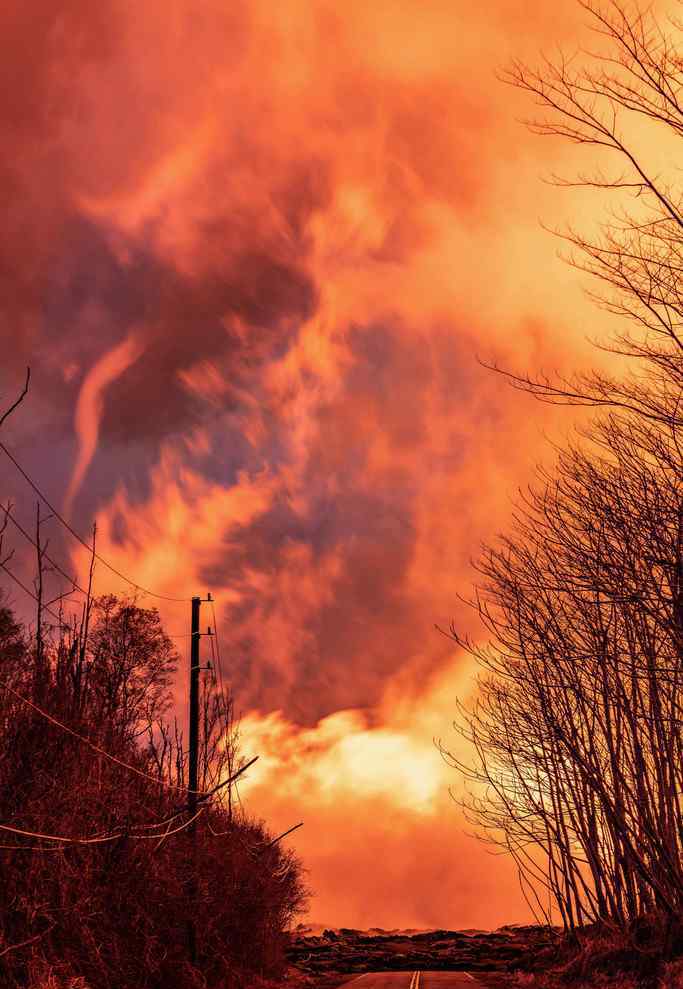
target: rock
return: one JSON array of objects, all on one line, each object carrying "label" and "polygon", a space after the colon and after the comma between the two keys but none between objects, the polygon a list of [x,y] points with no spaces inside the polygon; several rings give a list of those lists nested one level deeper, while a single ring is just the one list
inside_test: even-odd
[{"label": "rock", "polygon": [[470,970],[496,972],[535,968],[535,958],[547,957],[552,948],[554,932],[549,929],[515,925],[510,925],[494,932],[436,930],[432,931],[385,931],[376,928],[365,932],[352,929],[324,929],[319,937],[310,932],[317,928],[299,928],[292,932],[288,956],[290,962],[303,974],[316,975],[335,973],[359,974],[365,971],[379,971],[429,969],[444,971]]}]

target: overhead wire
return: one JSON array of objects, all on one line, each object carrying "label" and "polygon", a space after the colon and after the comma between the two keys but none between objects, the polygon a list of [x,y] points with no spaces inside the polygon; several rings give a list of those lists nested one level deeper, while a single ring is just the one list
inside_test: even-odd
[{"label": "overhead wire", "polygon": [[223,688],[222,672],[219,653],[214,643],[214,638],[217,643],[218,637],[215,614],[215,609],[211,600],[213,620],[213,634],[209,636],[211,650],[212,664],[212,682],[214,687],[218,688],[219,704],[219,717],[222,721],[224,731],[227,737],[229,721],[226,700]]},{"label": "overhead wire", "polygon": [[214,645],[214,635],[209,636],[211,648],[212,678],[212,684],[215,688],[217,686],[216,665],[217,661],[216,657],[216,653]]},{"label": "overhead wire", "polygon": [[170,825],[179,818],[183,816],[183,814],[187,812],[187,808],[185,807],[167,818],[151,824],[136,824],[135,827],[144,830],[149,830]]},{"label": "overhead wire", "polygon": [[[203,805],[188,819],[169,831],[170,824],[184,815],[182,811],[163,821],[137,827],[150,831],[166,826],[164,834],[137,834],[124,830],[82,838],[36,832],[0,823],[0,830],[26,837],[57,843],[47,846],[8,845],[0,844],[0,850],[43,851],[54,851],[74,845],[107,843],[125,836],[141,839],[158,840],[157,848],[167,838],[182,831],[195,821],[207,807]],[[78,542],[112,573],[132,587],[146,595],[175,603],[185,603],[188,599],[159,594],[133,580],[115,567],[84,540],[49,500],[4,444],[0,441],[0,450],[5,454],[32,489],[74,539]],[[115,756],[53,716],[6,683],[6,690],[53,725],[64,731],[110,761],[142,778],[170,789],[189,792],[188,787],[176,785],[145,772]],[[51,556],[47,554],[14,517],[7,506],[5,515],[26,540],[41,552],[58,573],[71,584],[73,590],[89,595]],[[220,653],[218,649],[218,672],[226,732],[229,724],[228,708],[220,660]],[[2,569],[24,592],[40,604],[39,598],[5,564],[0,562]],[[196,791],[200,799],[208,799],[223,783],[210,792]],[[41,606],[61,624],[63,620],[48,605]],[[253,760],[230,777],[230,783],[257,759]],[[168,638],[187,638],[188,634],[177,634]],[[211,603],[215,626],[215,609]]]},{"label": "overhead wire", "polygon": [[[5,563],[0,562],[0,566],[11,579],[28,595],[33,598],[36,603],[40,603],[36,594],[32,591],[7,567]],[[42,610],[46,611],[56,619],[61,624],[63,625],[62,618],[47,605],[42,605]]]},{"label": "overhead wire", "polygon": [[[211,637],[211,642],[212,654],[214,657],[214,665],[218,667],[219,694],[222,700],[223,711],[224,729],[226,741],[226,745],[230,745],[230,714],[229,703],[223,677],[222,662],[220,650],[220,641],[214,601],[212,597],[210,601],[212,613],[213,627],[216,644],[216,650],[214,655],[214,648],[213,637]],[[234,789],[238,804],[241,806],[241,799],[238,784]]]},{"label": "overhead wire", "polygon": [[[33,710],[50,723],[74,737],[105,758],[140,777],[170,789],[181,791],[185,793],[190,792],[188,787],[170,783],[137,768],[113,755],[92,741],[62,722],[7,684],[3,687],[21,702]],[[0,566],[20,588],[37,602],[38,598],[23,582],[19,580],[5,564],[0,561]],[[209,797],[213,791],[207,792],[197,790],[197,795],[201,800]],[[42,606],[51,614],[62,624],[61,618],[47,606]],[[229,783],[248,767],[244,766],[225,783]],[[221,691],[225,714],[227,720],[227,707],[224,693]]]},{"label": "overhead wire", "polygon": [[[216,645],[218,656],[219,675],[221,679],[221,689],[225,712],[226,736],[229,735],[231,718],[229,712],[229,706],[230,702],[228,696],[229,690],[223,684],[222,661],[220,651],[220,639],[213,599],[211,602],[212,608],[212,612],[216,637]],[[244,811],[239,785],[235,785],[234,790],[236,801],[240,808]]]},{"label": "overhead wire", "polygon": [[[171,783],[137,768],[113,755],[101,747],[51,715],[39,706],[6,683],[1,685],[15,697],[51,723],[79,740],[96,752],[116,764],[143,778],[172,790],[177,790],[187,793],[191,792],[188,787]],[[223,781],[208,791],[194,790],[200,802],[208,799],[224,786],[232,782],[257,761],[259,757],[255,756],[227,779]],[[163,820],[162,824],[168,822]]]},{"label": "overhead wire", "polygon": [[[151,781],[158,785],[175,790],[179,790],[185,793],[190,792],[188,787],[175,784],[163,780],[158,777],[139,769],[111,754],[101,747],[51,715],[35,703],[7,684],[3,684],[3,687],[19,700],[55,726],[76,738],[96,752],[116,764],[140,777]],[[206,795],[203,791],[196,791],[201,798]]]},{"label": "overhead wire", "polygon": [[[210,602],[212,613],[214,635],[211,639],[211,646],[217,671],[219,686],[219,693],[222,699],[224,714],[224,725],[226,736],[229,730],[229,713],[228,702],[224,682],[220,649],[220,639],[219,635],[214,602],[212,597]],[[214,636],[216,647],[214,652]]]},{"label": "overhead wire", "polygon": [[161,837],[164,839],[180,832],[196,821],[206,808],[202,806],[197,812],[174,829],[168,831],[168,826],[181,815],[177,814],[167,819],[151,825],[132,825],[133,829],[137,827],[150,829],[167,826],[167,830],[162,835],[156,834],[135,834],[134,830],[120,829],[114,832],[83,837],[64,836],[38,832],[0,823],[0,830],[19,835],[44,841],[51,841],[59,844],[50,846],[0,845],[0,849],[4,848],[18,850],[54,850],[75,845],[84,845],[103,844],[123,838],[131,838],[137,840],[156,840]]},{"label": "overhead wire", "polygon": [[4,824],[0,824],[0,830],[23,836],[42,840],[59,842],[65,844],[96,844],[105,843],[121,837],[122,832],[100,836],[93,836],[84,838],[68,837],[49,834],[31,831]]},{"label": "overhead wire", "polygon": [[[188,599],[159,594],[133,580],[116,568],[83,539],[50,501],[5,445],[0,440],[0,450],[5,454],[32,489],[69,533],[78,542],[111,572],[137,590],[152,597],[176,603],[185,603]],[[52,724],[74,737],[105,758],[140,777],[167,788],[189,792],[187,787],[170,783],[143,771],[120,759],[63,723],[5,683],[5,688],[14,696]],[[115,840],[127,832],[121,832],[84,839],[68,838],[31,832],[1,824],[0,829],[29,837],[59,842],[60,846],[18,846],[0,845],[0,849],[35,850],[54,850],[58,847],[66,847],[70,844],[99,843]],[[216,653],[212,639],[211,646],[214,659],[214,669],[218,667],[219,687],[226,737],[229,729],[229,713],[222,668],[214,604],[211,600],[216,642]],[[89,595],[51,556],[42,551],[49,563],[79,592]],[[40,604],[39,598],[4,563],[0,563],[3,570],[24,592]],[[41,551],[40,546],[14,517],[7,506],[5,515],[28,542]],[[176,828],[163,834],[161,840],[182,830],[199,817],[205,808],[201,807],[193,817]],[[182,812],[164,822],[140,827],[151,829],[168,825],[181,816]],[[253,759],[231,776],[229,782],[236,778],[257,759]],[[62,619],[48,605],[41,606],[62,625]],[[207,798],[212,794],[196,791],[201,800]],[[158,835],[139,835],[134,837],[159,839]],[[189,634],[177,634],[168,638],[187,638]]]},{"label": "overhead wire", "polygon": [[[44,551],[42,551],[44,557],[61,575],[73,585],[73,590],[77,591],[87,596],[89,596],[87,591],[78,584],[76,580],[72,577],[50,556]],[[29,542],[36,548],[39,548],[36,542],[16,520],[6,506],[2,510],[7,518],[13,523],[18,530],[25,538]],[[23,590],[37,601],[36,595],[32,592],[2,564],[1,564],[8,574]],[[164,632],[165,637],[173,639],[191,638],[191,633],[182,633],[172,634]],[[59,595],[46,605],[42,605],[44,610],[50,610],[48,604],[66,597],[71,591]]]},{"label": "overhead wire", "polygon": [[116,568],[90,546],[61,514],[47,498],[29,475],[5,445],[0,440],[0,449],[8,458],[33,490],[72,536],[100,562],[109,570],[129,585],[146,594],[159,599],[177,603],[186,603],[190,598],[181,598],[164,595],[155,592],[133,580]]},{"label": "overhead wire", "polygon": [[[226,740],[226,745],[230,745],[229,734],[229,726],[230,722],[227,701],[223,690],[222,677],[222,672],[220,666],[220,660],[217,656],[216,650],[214,646],[214,639],[217,635],[215,621],[215,612],[214,615],[214,634],[209,636],[211,646],[212,666],[212,681],[214,688],[218,688],[218,698],[219,696],[218,708],[219,722],[222,722],[223,735]],[[218,675],[221,676],[221,682],[219,687],[216,671],[218,667]],[[237,793],[237,786],[235,790]]]},{"label": "overhead wire", "polygon": [[[91,747],[93,750],[142,777],[147,778],[155,782],[187,792],[188,788],[184,787],[176,787],[138,769],[112,755],[74,730],[60,722],[9,686],[5,685],[8,690],[21,701],[29,706],[56,726],[62,729]],[[40,603],[38,596],[18,578],[4,563],[0,562],[0,566],[11,579],[29,596],[37,603]],[[64,625],[62,618],[47,605],[42,605],[42,610],[46,611],[57,620],[60,626]],[[182,638],[189,637],[189,633],[170,636],[168,638]],[[24,533],[32,543],[31,537]],[[202,791],[196,791],[200,796]]]},{"label": "overhead wire", "polygon": [[5,515],[16,528],[33,547],[40,550],[47,561],[67,580],[72,584],[74,589],[87,596],[88,592],[81,587],[74,578],[71,577],[55,560],[39,547],[36,541],[21,525],[13,516],[9,506],[2,509]]},{"label": "overhead wire", "polygon": [[[180,832],[196,821],[206,808],[205,803],[193,815],[175,828],[169,827],[186,813],[185,809],[178,811],[167,818],[150,824],[133,824],[130,829],[119,827],[115,832],[100,832],[87,837],[74,837],[38,832],[7,824],[0,824],[0,830],[25,837],[59,843],[52,846],[0,845],[0,850],[13,850],[50,851],[75,845],[86,845],[103,844],[126,837],[142,840],[158,840],[157,848],[167,838]],[[113,755],[58,720],[7,684],[3,684],[6,690],[55,725],[86,744],[95,751],[111,761],[152,782],[172,789],[188,792],[188,788],[170,783],[142,771]],[[255,762],[259,757],[254,757],[227,780],[222,782],[208,792],[197,791],[198,799],[203,801],[209,799],[217,790],[233,781]],[[154,834],[137,834],[135,829],[158,832]],[[160,835],[157,829],[166,827],[166,831]]]}]

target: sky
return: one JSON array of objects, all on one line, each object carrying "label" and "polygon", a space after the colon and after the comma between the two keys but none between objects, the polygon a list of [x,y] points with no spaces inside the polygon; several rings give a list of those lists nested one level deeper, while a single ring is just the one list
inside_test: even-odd
[{"label": "sky", "polygon": [[[557,258],[557,241],[542,227],[593,219],[595,201],[542,181],[551,172],[590,163],[574,149],[530,135],[520,120],[534,111],[528,99],[496,78],[512,58],[575,49],[587,39],[586,14],[573,0],[494,0],[482,6],[458,0],[288,0],[284,3],[153,0],[145,3],[35,0],[0,12],[1,201],[5,204],[0,242],[0,390],[3,400],[16,392],[30,363],[33,388],[1,438],[84,537],[97,518],[99,552],[138,583],[172,599],[211,592],[217,603],[223,669],[241,713],[243,753],[261,755],[240,792],[246,808],[279,832],[302,819],[305,824],[289,841],[307,865],[313,921],[351,927],[488,927],[530,919],[512,864],[477,841],[454,801],[463,783],[441,758],[434,739],[466,756],[452,725],[457,704],[476,692],[475,667],[434,625],[479,633],[467,599],[479,546],[508,526],[516,491],[549,456],[546,437],[566,436],[572,418],[511,389],[479,359],[521,370],[567,371],[608,359],[593,352],[587,338],[607,336],[610,326],[585,297],[581,275]],[[0,467],[0,492],[26,524],[35,514],[35,498],[6,460]],[[85,556],[54,521],[46,525],[51,551],[83,576]],[[140,603],[157,606],[171,635],[187,632],[190,605],[144,596]],[[98,565],[94,589],[123,593],[127,585]],[[31,561],[17,544],[16,573],[30,581]],[[9,596],[21,613],[30,603],[13,587]],[[182,673],[175,690],[180,710],[186,682]]]}]

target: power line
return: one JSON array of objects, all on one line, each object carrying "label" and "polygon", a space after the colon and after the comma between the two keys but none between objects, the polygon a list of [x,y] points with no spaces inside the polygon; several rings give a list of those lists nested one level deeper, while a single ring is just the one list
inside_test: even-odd
[{"label": "power line", "polygon": [[159,594],[137,583],[118,570],[99,554],[94,551],[94,547],[90,546],[58,511],[46,497],[4,444],[0,441],[0,449],[9,459],[38,496],[73,537],[84,547],[100,562],[108,569],[122,580],[143,593],[159,599],[177,603],[185,603],[189,598],[177,598]]},{"label": "power line", "polygon": [[217,623],[214,602],[212,598],[209,603],[211,604],[214,635],[211,639],[211,647],[213,653],[213,639],[215,636],[216,648],[215,658],[218,671],[219,691],[223,701],[224,712],[225,716],[225,729],[227,734],[228,728],[228,711],[226,694],[225,692],[220,651],[220,641]]},{"label": "power line", "polygon": [[0,823],[0,830],[15,834],[22,836],[43,840],[59,842],[65,844],[99,844],[108,842],[116,839],[122,836],[123,832],[119,832],[102,836],[98,835],[84,838],[67,837],[35,832]]},{"label": "power line", "polygon": [[[217,658],[217,653],[214,644],[214,638],[217,638],[217,634],[214,613],[214,635],[209,636],[211,648],[213,675],[212,681],[214,687],[218,687],[218,695],[219,699],[218,710],[219,722],[222,721],[226,742],[226,746],[230,746],[229,733],[229,718],[227,702],[223,689],[222,676],[222,672],[220,668],[220,658]],[[219,687],[216,673],[216,667],[221,678],[221,682]]]},{"label": "power line", "polygon": [[55,569],[67,580],[72,584],[74,589],[87,596],[87,592],[67,573],[62,568],[62,567],[45,552],[13,516],[8,505],[4,510],[5,515],[25,538],[33,547],[42,551],[42,554]]},{"label": "power line", "polygon": [[213,640],[215,636],[211,635],[213,636],[209,636],[210,640],[211,652],[212,674],[212,683],[215,688],[217,686],[216,667],[217,661],[216,657],[216,653]]},{"label": "power line", "polygon": [[[42,550],[42,554],[45,558],[58,572],[63,577],[71,584],[74,590],[84,594],[87,598],[90,594],[54,560],[46,551]],[[11,512],[11,510],[8,506],[3,509],[5,516],[34,548],[39,549],[38,544],[33,538],[14,517]],[[171,634],[164,632],[165,637],[173,639],[178,638],[190,638],[192,634],[188,633]],[[26,593],[30,595],[37,601],[37,597],[12,574],[7,571],[12,578],[19,584]],[[48,605],[43,605],[44,610],[49,610]],[[59,595],[60,599],[66,595]]]},{"label": "power line", "polygon": [[[223,703],[226,744],[228,747],[232,744],[229,737],[230,729],[230,723],[229,704],[223,678],[222,663],[220,652],[220,640],[213,598],[210,602],[211,605],[214,631],[214,636],[210,637],[212,652],[213,656],[213,640],[215,636],[216,643],[217,663],[213,664],[218,666],[218,675],[220,683],[219,690]],[[239,787],[236,782],[234,790],[237,802],[242,808],[242,802]]]},{"label": "power line", "polygon": [[37,832],[0,823],[0,830],[15,834],[40,840],[58,842],[58,846],[26,846],[22,845],[10,846],[0,845],[0,848],[12,848],[18,850],[53,850],[67,847],[71,845],[82,845],[103,844],[125,837],[141,840],[165,838],[178,833],[186,828],[198,818],[205,808],[202,807],[190,818],[174,829],[168,831],[168,826],[181,815],[177,814],[172,817],[150,825],[133,825],[133,827],[148,828],[160,828],[166,826],[167,830],[161,835],[139,835],[127,830],[123,830],[84,837],[63,836]]},{"label": "power line", "polygon": [[[28,595],[39,604],[38,596],[32,591],[18,578],[9,569],[4,563],[0,562],[0,566],[15,583]],[[49,604],[43,604],[41,609],[49,612],[60,624],[64,624],[61,619],[49,606]],[[164,632],[167,638],[188,638],[192,636],[188,633],[168,635]],[[78,586],[68,575],[64,574],[74,585],[74,589],[78,590],[87,595],[87,592]],[[52,562],[51,558],[44,554],[49,561]],[[33,541],[30,536],[26,536],[32,543]],[[59,595],[59,598],[68,596],[66,595]],[[33,543],[34,547],[37,544]]]},{"label": "power line", "polygon": [[[76,738],[104,757],[135,774],[156,784],[175,790],[189,792],[189,788],[166,781],[143,771],[116,757],[70,727],[54,717],[6,683],[0,685],[20,701],[25,704],[52,724]],[[208,791],[196,791],[198,802],[207,800],[222,788],[233,782],[257,761],[259,757],[255,756],[227,779],[223,781]]]},{"label": "power line", "polygon": [[224,725],[226,737],[226,744],[230,744],[228,737],[229,729],[229,709],[224,682],[220,649],[220,641],[217,623],[214,602],[212,598],[210,602],[212,611],[214,636],[211,638],[212,654],[214,646],[213,639],[215,636],[216,648],[216,653],[214,657],[214,664],[218,669],[219,692],[222,702],[224,717]]},{"label": "power line", "polygon": [[[73,589],[87,596],[89,596],[87,591],[56,562],[47,552],[43,550],[42,554],[45,558],[67,581],[73,585]],[[9,520],[32,546],[37,549],[39,548],[37,543],[33,538],[13,516],[9,507],[3,509],[5,515]],[[173,639],[178,638],[190,638],[192,633],[181,633],[175,634],[164,632],[165,637]],[[24,587],[28,594],[32,593],[28,589]]]},{"label": "power line", "polygon": [[[81,741],[94,751],[120,766],[141,777],[159,785],[186,793],[190,792],[188,787],[173,784],[136,768],[108,752],[92,741],[58,720],[33,702],[5,683],[3,687],[19,700],[52,724]],[[206,799],[223,786],[231,783],[259,757],[255,757],[245,766],[211,791],[207,792],[197,790],[196,794],[200,800]],[[0,562],[0,567],[29,595],[37,602],[37,596],[18,579],[4,564]],[[46,608],[61,623],[61,619],[50,609]],[[222,693],[223,700],[225,704],[225,698]]]},{"label": "power line", "polygon": [[[35,593],[28,588],[20,579],[16,577],[8,567],[4,563],[0,562],[0,566],[13,581],[28,595],[33,598],[36,602],[40,604],[39,600]],[[43,605],[42,610],[48,611],[59,623],[61,626],[63,623],[61,617],[56,614],[48,605]]]},{"label": "power line", "polygon": [[[143,778],[170,789],[188,792],[188,787],[178,785],[168,782],[136,768],[108,752],[84,736],[80,734],[54,717],[7,684],[3,684],[3,687],[19,700],[55,726],[75,737],[88,746],[94,751],[118,765]],[[206,794],[198,790],[198,795],[203,798]]]}]

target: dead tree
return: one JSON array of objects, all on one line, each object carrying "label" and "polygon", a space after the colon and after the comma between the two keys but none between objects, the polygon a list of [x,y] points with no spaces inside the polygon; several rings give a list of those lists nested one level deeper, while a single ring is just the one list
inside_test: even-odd
[{"label": "dead tree", "polygon": [[568,179],[554,178],[558,185],[587,187],[617,199],[599,235],[590,238],[572,228],[556,232],[569,249],[568,261],[594,279],[596,303],[618,319],[616,332],[603,349],[627,361],[621,376],[591,370],[565,379],[506,373],[513,384],[548,402],[592,407],[600,411],[575,444],[560,454],[556,472],[543,474],[521,501],[508,536],[484,551],[473,605],[491,636],[488,646],[454,637],[478,657],[484,668],[478,702],[459,713],[459,729],[473,747],[475,758],[465,765],[451,758],[475,785],[465,805],[474,822],[515,857],[531,906],[547,915],[548,896],[568,928],[599,918],[626,928],[635,918],[654,913],[673,923],[683,908],[683,753],[681,691],[683,680],[683,298],[680,287],[683,264],[683,200],[675,164],[668,175],[656,169],[648,153],[652,140],[669,141],[673,154],[683,131],[683,25],[673,19],[665,30],[653,16],[613,1],[602,6],[582,1],[600,43],[596,54],[542,61],[537,69],[515,62],[504,79],[530,94],[547,113],[528,122],[535,133],[558,137],[601,155],[597,170]]}]

